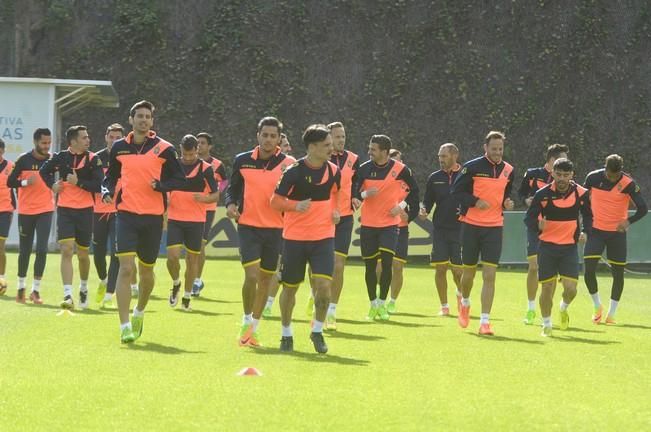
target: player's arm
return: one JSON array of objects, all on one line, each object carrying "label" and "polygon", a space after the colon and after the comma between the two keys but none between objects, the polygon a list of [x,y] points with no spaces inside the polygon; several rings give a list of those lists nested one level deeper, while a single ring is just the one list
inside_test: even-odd
[{"label": "player's arm", "polygon": [[102,181],[101,190],[102,200],[109,203],[115,193],[115,190],[118,180],[121,176],[121,164],[117,157],[118,146],[113,145],[109,154],[109,167]]},{"label": "player's arm", "polygon": [[580,204],[579,211],[580,209],[582,228],[582,232],[588,234],[591,232],[593,224],[593,215],[591,207],[590,198],[590,194],[586,191],[580,198]]},{"label": "player's arm", "polygon": [[[280,212],[305,212],[309,207],[309,200],[297,201],[288,198],[298,181],[299,174],[298,166],[294,165],[286,170],[282,175],[279,182],[276,187],[270,203],[272,208]],[[307,209],[305,206],[307,201]]]},{"label": "player's arm", "polygon": [[531,197],[532,189],[530,183],[531,179],[530,178],[530,172],[528,169],[523,177],[518,191],[518,196],[522,202],[526,205],[527,203],[527,199]]},{"label": "player's arm", "polygon": [[90,179],[83,179],[79,178],[77,181],[77,186],[84,190],[89,191],[87,192],[97,193],[101,191],[101,185],[103,177],[103,173],[102,164],[100,159],[97,155],[93,155],[92,159],[88,161],[91,170],[91,174]]},{"label": "player's arm", "polygon": [[525,215],[524,222],[528,230],[533,232],[540,233],[539,217],[542,212],[542,198],[545,191],[542,189],[535,193],[530,206],[528,208]]},{"label": "player's arm", "polygon": [[507,210],[512,210],[514,206],[514,202],[511,198],[512,189],[514,181],[515,176],[514,171],[511,171],[505,188],[503,201],[503,208]]},{"label": "player's arm", "polygon": [[23,170],[23,164],[24,156],[21,156],[15,161],[13,169],[9,175],[7,182],[8,187],[13,188],[18,188],[22,186],[21,181],[18,179]]},{"label": "player's arm", "polygon": [[479,199],[479,198],[473,195],[473,177],[474,171],[468,166],[464,166],[460,173],[453,184],[451,189],[451,193],[460,204],[467,208],[474,207]]},{"label": "player's arm", "polygon": [[218,185],[215,179],[215,175],[212,167],[208,167],[207,169],[203,171],[204,186],[207,185],[209,190],[209,193],[205,195],[203,194],[195,194],[195,200],[206,203],[213,203],[218,201],[220,196]]},{"label": "player's arm", "polygon": [[221,182],[227,179],[227,175],[225,167],[223,163],[218,166],[216,170],[214,170],[214,177],[217,183]]},{"label": "player's arm", "polygon": [[191,182],[187,181],[177,153],[173,146],[169,146],[162,151],[158,156],[164,159],[164,162],[161,169],[161,174],[160,181],[154,181],[153,183],[155,191],[166,192],[174,190],[183,191],[202,192],[203,183],[196,182],[198,183],[196,185]]},{"label": "player's arm", "polygon": [[434,184],[434,177],[433,172],[429,177],[427,182],[423,200],[423,204],[424,208],[426,214],[429,214],[432,210],[436,201],[436,188]]},{"label": "player's arm", "polygon": [[640,188],[635,182],[631,182],[627,187],[624,192],[628,193],[636,207],[636,212],[631,216],[628,219],[629,224],[635,223],[642,218],[648,213],[648,206],[641,193]]},{"label": "player's arm", "polygon": [[243,197],[243,193],[244,179],[240,171],[240,161],[237,157],[233,163],[232,172],[230,178],[230,180],[225,192],[225,206],[228,207],[234,204],[237,208],[241,204]]},{"label": "player's arm", "polygon": [[47,187],[51,189],[55,182],[54,176],[57,171],[61,168],[61,160],[62,158],[61,153],[55,153],[50,159],[46,160],[39,170],[39,174],[47,186]]}]

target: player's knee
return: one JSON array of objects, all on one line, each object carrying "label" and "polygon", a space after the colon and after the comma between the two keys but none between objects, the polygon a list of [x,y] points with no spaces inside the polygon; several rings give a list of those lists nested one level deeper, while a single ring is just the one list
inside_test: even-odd
[{"label": "player's knee", "polygon": [[[68,242],[64,242],[60,243],[60,250],[62,257],[63,258],[70,259],[72,256],[74,251],[73,244],[72,242],[66,241]],[[37,251],[37,253],[39,252],[41,251]]]}]

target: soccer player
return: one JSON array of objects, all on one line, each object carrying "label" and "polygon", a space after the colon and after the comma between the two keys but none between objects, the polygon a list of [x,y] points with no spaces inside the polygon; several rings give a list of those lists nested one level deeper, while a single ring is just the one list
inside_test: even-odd
[{"label": "soccer player", "polygon": [[[92,234],[94,194],[100,191],[103,174],[101,162],[94,153],[88,151],[90,140],[86,126],[81,125],[68,127],[66,134],[66,142],[68,148],[57,153],[43,164],[40,170],[40,175],[48,187],[58,194],[57,207],[57,236],[61,252],[61,262],[60,266],[64,295],[60,305],[62,309],[74,309],[72,282],[73,278],[73,268],[72,259],[76,245],[80,277],[79,306],[83,309],[88,308],[88,279],[90,267],[89,251]],[[60,180],[56,181],[54,177],[57,172]]]},{"label": "soccer player", "polygon": [[451,143],[446,143],[440,146],[438,153],[439,164],[441,169],[430,174],[428,178],[423,203],[419,216],[422,220],[426,220],[433,207],[436,206],[433,217],[431,264],[435,269],[435,283],[441,305],[439,316],[450,316],[450,311],[447,293],[447,270],[450,268],[456,288],[457,309],[460,309],[461,294],[460,287],[462,267],[460,244],[460,223],[458,219],[459,203],[450,191],[452,185],[461,171],[461,167],[458,161],[459,151],[456,145]]},{"label": "soccer player", "polygon": [[[368,153],[371,159],[361,164],[353,179],[353,205],[356,209],[364,203],[361,210],[361,232],[360,237],[361,251],[365,264],[365,279],[370,305],[367,319],[372,320],[378,317],[382,320],[389,320],[389,315],[385,303],[388,296],[392,278],[392,264],[398,239],[398,226],[400,222],[400,215],[407,206],[419,206],[417,193],[408,195],[416,198],[414,203],[408,203],[403,200],[406,188],[417,191],[418,188],[409,168],[402,163],[390,158],[388,153],[392,147],[390,138],[385,135],[373,135],[370,140]],[[376,269],[378,258],[381,262],[380,287],[379,300],[377,293],[377,280]]]},{"label": "soccer player", "polygon": [[242,290],[243,309],[244,314],[239,336],[239,346],[258,346],[257,326],[265,305],[271,279],[276,272],[282,237],[283,214],[271,208],[270,202],[274,189],[286,167],[294,163],[295,159],[282,153],[279,148],[282,130],[282,125],[279,120],[273,117],[265,117],[257,124],[257,146],[252,150],[237,155],[234,161],[230,181],[225,193],[225,201],[228,217],[237,220],[240,255],[245,275]]},{"label": "soccer player", "polygon": [[[274,301],[279,289],[280,283],[280,271],[279,271],[282,259],[281,255],[279,255],[278,264],[278,272],[271,279],[266,303],[262,313],[263,317],[268,318],[272,316],[272,309]],[[293,149],[285,133],[281,133],[281,143],[280,148],[282,153],[290,156]],[[311,293],[309,298],[312,302],[308,307],[310,310],[310,316],[311,316],[313,301]],[[281,253],[282,255],[282,245],[281,247]]]},{"label": "soccer player", "polygon": [[[206,220],[204,227],[202,238],[201,252],[198,258],[198,266],[197,275],[193,283],[192,290],[192,296],[198,297],[201,291],[204,287],[204,283],[201,278],[206,259],[205,254],[205,247],[208,240],[216,212],[217,204],[219,200],[219,192],[216,200],[205,204],[206,210]],[[211,135],[205,132],[200,132],[196,137],[198,141],[198,157],[208,163],[212,168],[214,175],[214,181],[218,184],[226,179],[226,172],[223,164],[219,159],[215,158],[211,155],[211,151],[213,144]]]},{"label": "soccer player", "polygon": [[[565,158],[558,158],[552,166],[553,182],[539,189],[534,195],[524,221],[528,230],[538,234],[540,242],[537,252],[538,266],[538,278],[541,284],[541,293],[539,301],[543,320],[542,336],[551,336],[552,332],[551,312],[556,278],[560,276],[563,287],[563,293],[560,305],[560,328],[565,331],[569,326],[568,306],[576,296],[579,268],[577,242],[585,242],[586,233],[590,232],[592,221],[588,191],[573,181],[574,169],[572,162]],[[582,231],[579,222],[579,213],[582,217]]]},{"label": "soccer player", "polygon": [[[112,297],[115,292],[116,281],[119,268],[119,261],[115,254],[115,220],[117,211],[114,204],[107,204],[102,201],[101,192],[96,195],[94,206],[93,233],[93,253],[94,263],[100,282],[96,295],[96,303],[100,303],[104,307],[110,306],[112,302]],[[101,163],[104,175],[108,169],[110,152],[113,142],[124,137],[124,128],[118,122],[108,126],[105,135],[105,148],[95,154]],[[110,251],[110,262],[107,272],[106,259],[107,250]]]},{"label": "soccer player", "polygon": [[5,147],[5,143],[0,137],[0,295],[4,295],[7,289],[7,284],[5,275],[6,269],[6,262],[5,243],[8,236],[16,204],[15,196],[12,188],[8,187],[8,179],[14,165],[14,163],[4,158]]},{"label": "soccer player", "polygon": [[[594,313],[591,320],[596,324],[601,323],[603,311],[599,295],[596,274],[596,267],[605,248],[613,279],[609,311],[605,320],[606,324],[615,325],[615,315],[624,287],[624,272],[627,256],[627,242],[626,232],[630,225],[645,216],[648,211],[647,205],[640,192],[640,188],[629,174],[623,172],[623,158],[615,153],[607,157],[604,168],[589,173],[585,180],[584,185],[590,192],[590,198],[594,220],[593,228],[588,238],[584,251],[585,272],[584,279],[594,304]],[[635,204],[637,210],[632,216],[628,216],[628,208],[631,201]]]},{"label": "soccer player", "polygon": [[[169,299],[170,306],[175,307],[178,302],[178,294],[181,287],[180,272],[180,262],[181,249],[185,247],[186,253],[185,258],[186,266],[182,304],[183,310],[189,311],[193,283],[198,272],[200,253],[202,247],[204,228],[206,224],[206,204],[217,202],[219,196],[219,192],[212,167],[210,163],[198,157],[198,139],[192,135],[185,135],[181,142],[181,162],[187,182],[202,188],[205,193],[200,193],[181,191],[170,191],[169,200],[167,232],[167,267],[173,283]],[[163,191],[168,190],[164,181],[158,189]]]},{"label": "soccer player", "polygon": [[30,295],[30,300],[35,304],[42,304],[39,290],[46,263],[48,243],[54,206],[53,193],[43,180],[39,174],[39,169],[51,156],[49,152],[51,144],[51,131],[46,128],[37,128],[33,135],[34,149],[19,156],[7,181],[7,186],[17,189],[18,199],[19,248],[18,267],[18,287],[16,301],[20,303],[25,303],[26,277],[35,234],[36,232],[36,257],[34,263],[34,278]]},{"label": "soccer player", "polygon": [[337,166],[329,161],[333,147],[330,131],[325,125],[314,124],[308,127],[303,134],[303,141],[308,154],[285,171],[276,189],[271,204],[273,208],[284,213],[284,226],[283,231],[284,247],[281,271],[283,289],[280,299],[282,333],[280,351],[293,351],[293,337],[291,322],[297,289],[304,280],[307,262],[311,266],[314,286],[315,308],[315,318],[310,336],[316,352],[326,354],[328,348],[323,337],[323,329],[329,303],[334,267],[334,246],[335,226],[340,220],[338,209],[338,193],[341,178]]},{"label": "soccer player", "polygon": [[[567,158],[569,150],[567,145],[559,144],[553,144],[547,148],[545,165],[541,167],[527,169],[520,186],[518,194],[528,208],[529,207],[537,190],[552,182],[552,168],[555,161],[560,158]],[[526,282],[527,286],[528,308],[523,322],[528,325],[533,324],[536,316],[535,310],[536,306],[535,303],[538,284],[538,268],[537,253],[539,240],[537,231],[527,230],[527,252],[528,270]]]},{"label": "soccer player", "polygon": [[[392,275],[390,293],[390,300],[386,305],[388,314],[392,314],[396,312],[396,301],[402,288],[404,279],[403,274],[408,255],[409,229],[409,223],[419,214],[418,195],[418,189],[413,190],[404,184],[403,191],[404,189],[403,198],[408,204],[407,208],[400,213],[399,234],[395,253],[392,264]],[[391,149],[389,153],[390,158],[402,163],[402,153],[396,149]],[[381,274],[381,266],[378,264],[376,273],[379,281]],[[416,195],[409,198],[409,194]]]},{"label": "soccer player", "polygon": [[[160,180],[165,180],[168,189],[193,190],[187,188],[183,171],[174,148],[171,144],[160,137],[152,130],[154,117],[154,107],[151,102],[144,100],[132,105],[129,114],[129,122],[134,129],[126,137],[113,143],[109,159],[109,167],[102,185],[102,196],[105,203],[112,203],[117,183],[121,177],[121,188],[115,199],[118,212],[116,222],[117,254],[119,261],[119,269],[116,288],[121,332],[121,343],[131,343],[142,335],[145,309],[154,286],[154,267],[159,250],[166,202],[165,194],[156,189],[160,186]],[[136,257],[138,258],[140,281],[138,299],[131,321],[129,315],[131,299],[130,284],[134,270]]]},{"label": "soccer player", "polygon": [[452,187],[452,192],[460,203],[460,219],[462,223],[461,239],[463,271],[461,280],[462,298],[458,320],[461,327],[465,328],[469,325],[470,303],[470,296],[480,256],[481,256],[483,282],[481,299],[482,306],[479,335],[494,335],[489,319],[494,296],[496,272],[501,253],[503,224],[503,209],[511,210],[514,204],[509,196],[511,191],[514,175],[512,166],[503,160],[505,136],[501,132],[491,131],[486,136],[484,146],[485,155],[466,162]]}]

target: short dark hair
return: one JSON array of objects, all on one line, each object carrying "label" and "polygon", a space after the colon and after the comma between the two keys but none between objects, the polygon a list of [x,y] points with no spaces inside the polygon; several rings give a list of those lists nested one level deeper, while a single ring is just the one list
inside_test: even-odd
[{"label": "short dark hair", "polygon": [[4,149],[5,147],[5,143],[3,139],[1,137],[0,140],[0,149]]},{"label": "short dark hair", "polygon": [[384,150],[388,153],[392,147],[392,144],[391,140],[388,136],[379,134],[377,135],[373,135],[370,140],[370,143],[374,143],[379,145],[380,150]]},{"label": "short dark hair", "polygon": [[623,159],[620,155],[616,154],[612,154],[607,156],[605,164],[605,169],[612,173],[618,173],[622,171],[624,165],[623,163]]},{"label": "short dark hair", "polygon": [[114,123],[110,125],[109,125],[106,130],[106,135],[107,135],[111,132],[117,131],[121,132],[124,136],[124,127],[119,123]]},{"label": "short dark hair", "polygon": [[553,170],[556,171],[569,172],[573,172],[574,170],[574,166],[572,162],[568,159],[566,158],[557,158],[553,165]]},{"label": "short dark hair", "polygon": [[187,151],[195,149],[197,149],[198,145],[198,141],[196,137],[194,135],[190,134],[186,134],[182,139],[180,144],[181,148]]},{"label": "short dark hair", "polygon": [[302,136],[302,140],[306,150],[310,144],[316,143],[325,140],[330,133],[326,125],[322,124],[312,124],[306,128]]},{"label": "short dark hair", "polygon": [[212,135],[206,132],[201,132],[195,136],[197,137],[195,138],[205,138],[209,146],[212,146]]},{"label": "short dark hair", "polygon": [[49,128],[37,128],[34,132],[33,136],[33,140],[36,141],[41,140],[39,139],[43,136],[51,136],[52,134]]},{"label": "short dark hair", "polygon": [[150,102],[146,100],[141,100],[133,105],[130,110],[130,117],[133,117],[138,109],[143,108],[145,108],[149,110],[153,116],[155,109],[154,105]]},{"label": "short dark hair", "polygon": [[284,133],[279,134],[281,135],[281,139],[288,139],[287,135]]},{"label": "short dark hair", "polygon": [[336,121],[337,122],[333,122],[327,125],[327,128],[330,130],[337,128],[344,128],[344,126],[342,122]]},{"label": "short dark hair", "polygon": [[569,148],[567,145],[563,144],[552,144],[547,148],[546,155],[546,161],[548,161],[553,158],[554,159],[558,159],[562,153],[566,153],[565,154],[569,153]]},{"label": "short dark hair", "polygon": [[76,139],[81,131],[87,131],[87,127],[82,125],[75,125],[70,127],[66,130],[65,139],[66,137],[66,142],[69,146],[72,140]]},{"label": "short dark hair", "polygon": [[283,124],[276,118],[274,117],[269,116],[262,118],[259,122],[257,128],[257,133],[261,132],[262,128],[265,126],[275,126],[278,130],[278,134],[282,133],[283,128]]},{"label": "short dark hair", "polygon": [[389,155],[392,159],[393,158],[397,156],[401,156],[402,154],[400,150],[393,148],[391,150],[390,148]]},{"label": "short dark hair", "polygon": [[491,131],[486,135],[485,140],[485,144],[487,144],[493,139],[500,139],[506,142],[506,138],[504,133],[497,131]]}]

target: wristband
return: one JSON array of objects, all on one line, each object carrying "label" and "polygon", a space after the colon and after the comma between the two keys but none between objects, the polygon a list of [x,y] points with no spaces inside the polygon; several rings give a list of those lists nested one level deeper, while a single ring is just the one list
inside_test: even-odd
[{"label": "wristband", "polygon": [[361,193],[361,197],[362,199],[366,199],[368,195],[366,191],[362,191]]},{"label": "wristband", "polygon": [[26,180],[22,180],[21,182],[21,186],[24,187],[28,185],[28,181]]},{"label": "wristband", "polygon": [[397,205],[403,210],[407,207],[407,203],[404,201],[402,201]]}]

